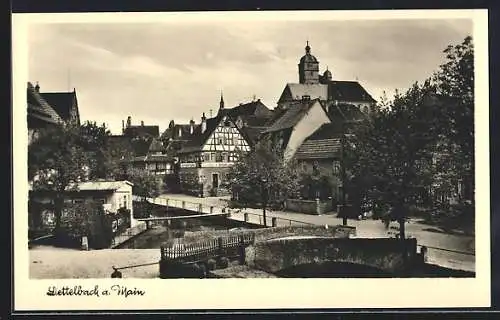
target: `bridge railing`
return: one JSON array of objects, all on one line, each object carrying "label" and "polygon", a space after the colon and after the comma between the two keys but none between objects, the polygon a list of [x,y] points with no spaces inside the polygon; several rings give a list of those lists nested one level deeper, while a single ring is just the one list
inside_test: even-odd
[{"label": "bridge railing", "polygon": [[254,236],[252,233],[237,235],[223,237],[186,244],[182,243],[173,243],[167,246],[161,246],[161,260],[175,260],[181,262],[188,263],[200,261],[222,256],[235,256],[239,255],[237,249],[247,246],[254,241]]},{"label": "bridge railing", "polygon": [[[219,208],[215,206],[205,205],[199,202],[188,201],[179,199],[165,198],[145,198],[150,203],[163,206],[179,208],[180,209],[184,209],[189,211],[202,213],[209,214],[215,214],[219,213],[220,214],[224,213],[222,208]],[[133,198],[134,201],[142,201],[142,198],[134,195]]]},{"label": "bridge railing", "polygon": [[242,210],[234,209],[230,209],[230,217],[236,217],[240,218],[239,220],[254,224],[264,225],[277,227],[292,226],[311,226],[316,224],[297,220],[279,217],[271,216],[267,213],[265,218],[266,224],[264,222],[264,215],[261,213],[247,212]]}]

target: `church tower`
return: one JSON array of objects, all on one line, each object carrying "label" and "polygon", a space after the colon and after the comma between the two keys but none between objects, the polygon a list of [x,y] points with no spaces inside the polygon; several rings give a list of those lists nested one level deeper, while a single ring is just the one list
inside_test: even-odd
[{"label": "church tower", "polygon": [[308,40],[305,49],[305,54],[300,60],[298,65],[299,71],[299,84],[319,84],[319,63],[317,59],[311,53],[311,49],[309,45]]}]

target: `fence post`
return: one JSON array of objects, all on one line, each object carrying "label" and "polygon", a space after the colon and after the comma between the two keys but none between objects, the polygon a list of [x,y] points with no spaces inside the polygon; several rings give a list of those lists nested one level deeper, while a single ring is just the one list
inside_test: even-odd
[{"label": "fence post", "polygon": [[202,206],[201,202],[198,206],[198,210],[201,214],[202,212]]},{"label": "fence post", "polygon": [[244,214],[244,221],[247,222],[248,222],[248,214],[246,211]]},{"label": "fence post", "polygon": [[210,206],[210,214],[213,214],[213,211],[214,207],[212,206]]},{"label": "fence post", "polygon": [[239,261],[240,265],[244,265],[245,261],[245,252],[244,237],[245,236],[241,235],[239,237]]},{"label": "fence post", "polygon": [[185,201],[182,201],[182,209],[185,209]]},{"label": "fence post", "polygon": [[277,227],[277,218],[276,217],[272,217],[272,227]]}]

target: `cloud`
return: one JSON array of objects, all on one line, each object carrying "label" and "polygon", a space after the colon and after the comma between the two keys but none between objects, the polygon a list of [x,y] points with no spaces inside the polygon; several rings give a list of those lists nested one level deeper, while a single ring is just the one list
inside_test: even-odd
[{"label": "cloud", "polygon": [[396,88],[406,88],[414,82],[429,76],[444,59],[442,51],[448,44],[460,42],[473,29],[470,22],[462,20],[300,21],[242,21],[171,23],[101,24],[54,24],[36,25],[30,30],[29,75],[31,81],[39,81],[42,91],[63,91],[76,86],[82,118],[109,123],[113,132],[118,133],[121,128],[121,120],[131,115],[133,120],[157,124],[164,129],[172,119],[179,121],[199,120],[201,113],[218,108],[220,90],[223,90],[226,105],[233,106],[251,99],[254,94],[272,109],[287,82],[298,82],[297,64],[304,51],[305,42],[309,39],[313,53],[319,59],[321,72],[328,66],[337,80],[352,80],[357,78],[377,100],[384,89],[390,94]]}]

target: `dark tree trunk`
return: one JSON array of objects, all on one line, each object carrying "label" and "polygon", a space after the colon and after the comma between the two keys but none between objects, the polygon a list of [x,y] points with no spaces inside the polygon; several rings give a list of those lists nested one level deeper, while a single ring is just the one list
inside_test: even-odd
[{"label": "dark tree trunk", "polygon": [[63,199],[61,194],[58,194],[54,199],[54,206],[55,226],[55,230],[54,230],[56,234],[60,231],[61,225],[61,220],[64,203],[64,199]]},{"label": "dark tree trunk", "polygon": [[266,206],[268,205],[264,204],[263,207],[263,213],[264,227],[267,227],[266,216]]}]

